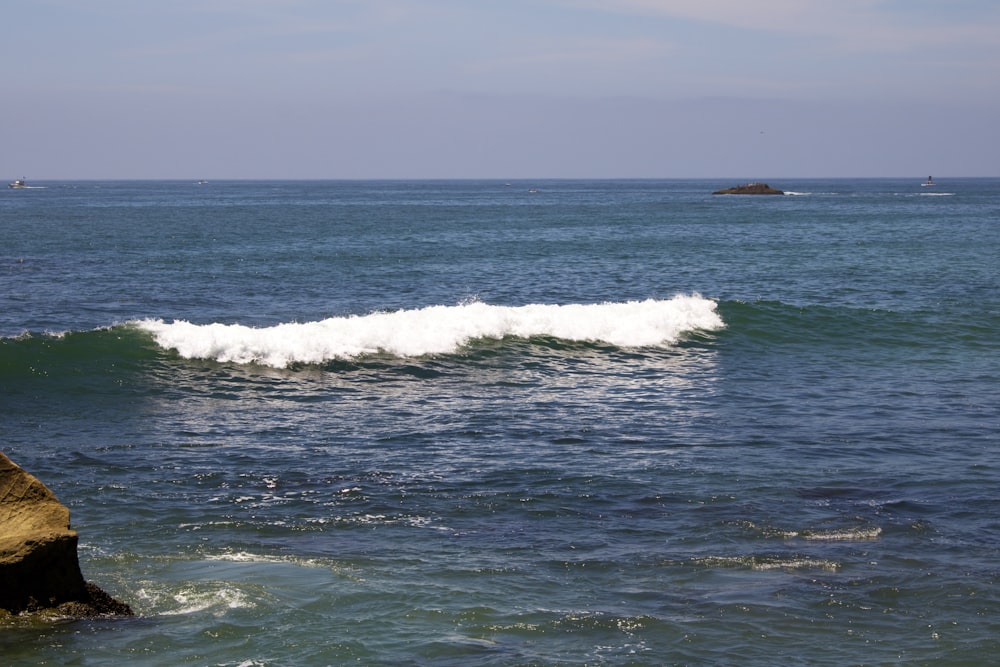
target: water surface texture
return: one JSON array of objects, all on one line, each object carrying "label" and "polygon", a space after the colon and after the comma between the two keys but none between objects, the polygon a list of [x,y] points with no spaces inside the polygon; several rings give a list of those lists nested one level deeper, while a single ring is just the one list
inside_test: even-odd
[{"label": "water surface texture", "polygon": [[136,619],[5,623],[0,629],[3,664],[266,665],[972,665],[1000,652],[1000,455],[1000,181],[943,178],[931,189],[914,180],[772,181],[787,196],[712,196],[722,181],[60,182],[0,194],[0,448],[70,506],[85,576],[135,608]]}]

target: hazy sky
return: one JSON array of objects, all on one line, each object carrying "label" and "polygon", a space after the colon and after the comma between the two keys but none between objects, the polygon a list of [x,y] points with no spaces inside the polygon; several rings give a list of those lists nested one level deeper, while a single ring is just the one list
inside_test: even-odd
[{"label": "hazy sky", "polygon": [[1,0],[0,170],[9,178],[370,178],[713,177],[990,176],[1000,176],[1000,4],[995,0],[373,0]]}]

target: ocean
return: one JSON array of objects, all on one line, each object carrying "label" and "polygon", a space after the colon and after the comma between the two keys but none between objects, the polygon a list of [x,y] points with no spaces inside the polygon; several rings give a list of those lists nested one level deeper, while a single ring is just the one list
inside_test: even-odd
[{"label": "ocean", "polygon": [[6,665],[445,665],[983,665],[1000,653],[1000,180],[941,178],[932,189],[913,179],[771,180],[786,196],[711,196],[729,180],[49,182],[0,194],[0,450],[48,485],[71,511],[84,577],[134,607],[135,618],[43,621],[16,618],[0,625],[0,661]]}]

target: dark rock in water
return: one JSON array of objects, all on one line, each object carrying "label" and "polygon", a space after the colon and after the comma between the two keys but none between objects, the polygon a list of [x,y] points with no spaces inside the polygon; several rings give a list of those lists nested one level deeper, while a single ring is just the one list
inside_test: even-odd
[{"label": "dark rock in water", "polygon": [[114,598],[92,583],[86,583],[85,596],[81,599],[59,604],[55,609],[56,613],[63,616],[80,617],[107,616],[132,616],[133,612],[127,604]]},{"label": "dark rock in water", "polygon": [[734,194],[749,195],[785,195],[783,191],[772,188],[766,183],[755,182],[713,192],[716,195]]},{"label": "dark rock in water", "polygon": [[130,608],[84,580],[79,565],[77,553],[78,534],[70,528],[69,511],[45,485],[0,453],[0,609],[13,613],[50,612],[61,615],[82,617],[112,615],[133,615]]}]

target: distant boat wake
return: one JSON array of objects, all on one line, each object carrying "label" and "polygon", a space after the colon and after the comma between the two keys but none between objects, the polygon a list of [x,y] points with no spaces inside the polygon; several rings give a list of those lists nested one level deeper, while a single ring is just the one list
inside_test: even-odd
[{"label": "distant boat wake", "polygon": [[594,304],[498,306],[478,302],[454,306],[432,306],[420,309],[331,318],[316,322],[279,324],[271,327],[255,328],[237,324],[194,324],[184,321],[166,322],[155,318],[132,323],[152,335],[158,346],[176,351],[181,357],[282,367],[297,363],[316,364],[383,353],[404,357],[453,353],[474,340],[514,337],[550,336],[573,341],[602,342],[623,347],[672,346],[686,334],[700,330],[715,330],[725,327],[714,301],[695,295],[678,295],[670,299]]}]

